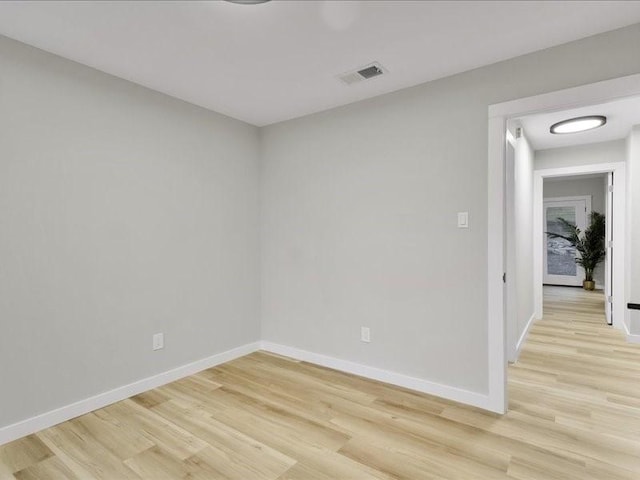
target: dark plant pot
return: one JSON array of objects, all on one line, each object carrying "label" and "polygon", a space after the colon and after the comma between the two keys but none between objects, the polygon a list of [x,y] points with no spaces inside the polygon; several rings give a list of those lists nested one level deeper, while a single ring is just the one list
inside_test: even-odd
[{"label": "dark plant pot", "polygon": [[592,291],[595,289],[595,283],[594,281],[584,280],[583,283],[583,287],[585,290]]}]

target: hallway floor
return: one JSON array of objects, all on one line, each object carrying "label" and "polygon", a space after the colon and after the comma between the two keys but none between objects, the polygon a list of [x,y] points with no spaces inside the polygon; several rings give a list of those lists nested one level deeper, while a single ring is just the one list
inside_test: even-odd
[{"label": "hallway floor", "polygon": [[61,424],[0,447],[0,479],[179,479],[283,479],[296,480],[385,479],[638,480],[640,476],[640,345],[627,344],[622,334],[604,324],[603,295],[570,288],[545,288],[545,317],[533,326],[518,363],[509,368],[510,412],[501,416],[415,392],[262,352],[258,352]]},{"label": "hallway floor", "polygon": [[[595,479],[640,478],[640,345],[628,344],[623,333],[606,324],[604,313],[604,296],[602,291],[589,292],[579,288],[544,286],[544,318],[533,325],[517,363],[509,367],[509,421],[531,426],[538,434],[546,436],[547,440],[540,439],[541,445],[554,448],[562,462],[576,461],[576,466],[567,468],[552,462],[546,465],[527,465],[531,478]],[[523,437],[533,439],[531,431]]]}]

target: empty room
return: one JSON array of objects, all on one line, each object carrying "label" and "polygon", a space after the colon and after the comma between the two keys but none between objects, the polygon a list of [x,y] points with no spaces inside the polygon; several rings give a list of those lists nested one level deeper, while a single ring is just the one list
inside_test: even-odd
[{"label": "empty room", "polygon": [[0,1],[0,480],[99,479],[365,480],[382,479],[638,480],[640,472],[640,1],[497,1],[321,0],[87,1]]}]

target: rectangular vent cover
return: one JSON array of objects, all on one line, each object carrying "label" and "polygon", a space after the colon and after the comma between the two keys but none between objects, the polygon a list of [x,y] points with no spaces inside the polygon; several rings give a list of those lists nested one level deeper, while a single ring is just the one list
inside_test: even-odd
[{"label": "rectangular vent cover", "polygon": [[377,66],[373,65],[371,66],[363,69],[356,72],[366,79],[372,78],[376,76],[380,75],[383,73],[381,69]]},{"label": "rectangular vent cover", "polygon": [[338,78],[348,85],[356,83],[383,75],[386,71],[379,63],[375,62],[371,64],[361,68],[354,71],[347,72],[338,76]]}]

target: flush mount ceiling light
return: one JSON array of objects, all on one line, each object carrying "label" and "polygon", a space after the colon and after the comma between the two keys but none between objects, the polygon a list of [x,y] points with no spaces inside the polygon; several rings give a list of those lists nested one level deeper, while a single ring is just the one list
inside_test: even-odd
[{"label": "flush mount ceiling light", "polygon": [[578,117],[555,123],[550,128],[550,133],[555,134],[565,134],[582,132],[600,127],[606,124],[607,118],[601,115],[594,115],[592,116],[588,116]]},{"label": "flush mount ceiling light", "polygon": [[271,0],[226,0],[227,2],[232,3],[244,5],[252,5],[265,3]]}]

